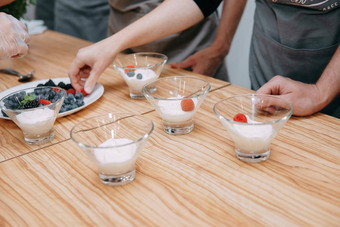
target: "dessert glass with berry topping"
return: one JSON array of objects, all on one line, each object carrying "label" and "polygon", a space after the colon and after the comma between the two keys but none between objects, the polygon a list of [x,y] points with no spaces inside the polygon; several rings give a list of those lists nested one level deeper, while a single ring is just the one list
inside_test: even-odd
[{"label": "dessert glass with berry topping", "polygon": [[67,92],[59,87],[33,87],[19,90],[4,97],[0,100],[0,105],[1,109],[23,132],[25,143],[33,145],[37,145],[49,142],[54,138],[54,124]]},{"label": "dessert glass with berry topping", "polygon": [[164,131],[167,133],[177,135],[189,133],[193,130],[194,126],[193,118],[205,98],[211,87],[208,81],[196,77],[184,76],[175,76],[171,77],[160,78],[153,82],[148,84],[143,87],[143,94],[154,107],[162,119]]},{"label": "dessert glass with berry topping", "polygon": [[134,180],[135,176],[135,164],[141,151],[154,128],[153,122],[144,116],[131,113],[107,113],[102,115],[93,117],[77,124],[71,129],[71,139],[83,150],[96,166],[102,183],[108,185],[117,186],[126,184]]},{"label": "dessert glass with berry topping", "polygon": [[129,88],[130,97],[134,99],[146,99],[142,93],[142,89],[144,85],[156,80],[162,72],[164,65],[168,59],[166,55],[158,53],[148,52],[142,52],[140,53],[135,53],[126,55],[122,54],[117,56],[113,63],[114,68],[116,69],[125,81]]},{"label": "dessert glass with berry topping", "polygon": [[220,101],[214,105],[213,110],[214,112],[228,132],[235,145],[236,157],[243,161],[255,163],[256,162],[260,162],[268,159],[271,151],[270,146],[272,141],[291,116],[293,112],[292,104],[278,96],[266,95],[246,94],[233,96]]}]

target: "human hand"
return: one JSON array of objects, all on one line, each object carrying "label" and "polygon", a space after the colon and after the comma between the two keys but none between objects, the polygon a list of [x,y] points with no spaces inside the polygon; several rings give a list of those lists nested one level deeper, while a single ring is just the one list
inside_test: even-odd
[{"label": "human hand", "polygon": [[75,58],[71,64],[68,74],[72,85],[77,91],[81,91],[84,87],[85,92],[89,94],[93,91],[94,86],[102,73],[109,65],[113,60],[115,56],[114,52],[110,52],[109,44],[107,40],[102,41],[94,44],[79,50]]},{"label": "human hand", "polygon": [[0,59],[6,58],[23,56],[27,54],[28,50],[29,35],[27,32],[26,26],[21,22],[16,19],[12,16],[4,13],[0,13]]},{"label": "human hand", "polygon": [[292,104],[294,111],[293,115],[300,116],[305,116],[310,115],[319,111],[324,107],[322,104],[323,102],[322,97],[322,93],[315,84],[308,84],[297,81],[292,80],[292,79],[281,76],[275,76],[269,81],[265,84],[259,89],[257,90],[256,94],[260,94],[279,95],[284,99],[288,101]]},{"label": "human hand", "polygon": [[172,63],[169,65],[173,68],[179,68],[186,69],[191,68],[193,72],[200,74],[207,75],[213,77],[215,74],[218,68],[222,63],[225,55],[222,55],[212,47],[208,47],[204,49],[203,49],[188,57],[188,58],[181,62],[177,63]]}]

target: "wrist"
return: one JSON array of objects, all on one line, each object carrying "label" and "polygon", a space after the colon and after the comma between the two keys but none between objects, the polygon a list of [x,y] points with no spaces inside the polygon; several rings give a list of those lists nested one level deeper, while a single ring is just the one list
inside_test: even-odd
[{"label": "wrist", "polygon": [[224,42],[216,40],[210,45],[210,47],[214,54],[215,52],[217,57],[218,56],[222,59],[224,59],[227,55],[228,54],[230,49],[230,45],[226,42],[224,40]]},{"label": "wrist", "polygon": [[316,95],[317,99],[316,106],[317,104],[318,111],[321,110],[327,106],[333,99],[332,95],[330,94],[329,89],[326,88],[322,85],[324,84],[316,83],[315,86],[317,91]]}]

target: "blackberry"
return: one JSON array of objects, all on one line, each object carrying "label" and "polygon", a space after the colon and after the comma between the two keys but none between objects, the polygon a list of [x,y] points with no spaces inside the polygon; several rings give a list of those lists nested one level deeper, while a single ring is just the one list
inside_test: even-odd
[{"label": "blackberry", "polygon": [[56,84],[50,79],[43,85],[48,86],[56,86]]},{"label": "blackberry", "polygon": [[23,105],[24,109],[26,109],[35,108],[39,106],[39,101],[37,99],[33,99],[35,100],[29,101]]},{"label": "blackberry", "polygon": [[67,90],[71,88],[73,88],[71,84],[66,84],[64,89]]},{"label": "blackberry", "polygon": [[66,84],[65,83],[61,81],[62,82],[59,82],[57,86],[59,86],[61,88],[65,89],[66,88]]},{"label": "blackberry", "polygon": [[129,77],[133,77],[135,75],[135,71],[133,70],[129,70],[127,73],[128,78]]},{"label": "blackberry", "polygon": [[141,73],[138,73],[136,77],[138,80],[142,80],[143,77]]}]

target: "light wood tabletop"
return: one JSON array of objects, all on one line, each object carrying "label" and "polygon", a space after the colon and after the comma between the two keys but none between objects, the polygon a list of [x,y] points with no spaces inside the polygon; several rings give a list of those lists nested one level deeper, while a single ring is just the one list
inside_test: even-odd
[{"label": "light wood tabletop", "polygon": [[[262,163],[251,164],[240,161],[236,158],[231,137],[213,112],[213,105],[218,101],[236,94],[253,93],[253,91],[215,79],[166,66],[161,76],[182,75],[193,75],[209,80],[212,88],[194,118],[195,126],[193,131],[189,134],[177,136],[167,134],[163,131],[161,118],[146,100],[132,100],[123,79],[111,67],[106,70],[99,81],[105,88],[104,94],[99,100],[77,113],[58,119],[55,125],[56,137],[52,142],[39,146],[25,145],[21,132],[14,123],[9,120],[0,119],[0,226],[183,226],[340,226],[340,120],[323,114],[318,114],[308,117],[292,117],[271,144],[271,157]],[[127,112],[133,110],[153,120],[155,128],[136,163],[136,179],[127,185],[116,187],[103,185],[98,176],[96,167],[71,139],[69,133],[74,124],[86,118],[106,112]],[[59,77],[66,77],[68,68],[78,49],[91,43],[50,31],[33,37],[30,54],[21,59],[0,62],[1,68],[5,66],[28,72],[32,69],[36,70],[36,80]],[[17,78],[0,74],[0,92],[19,84]]]}]

